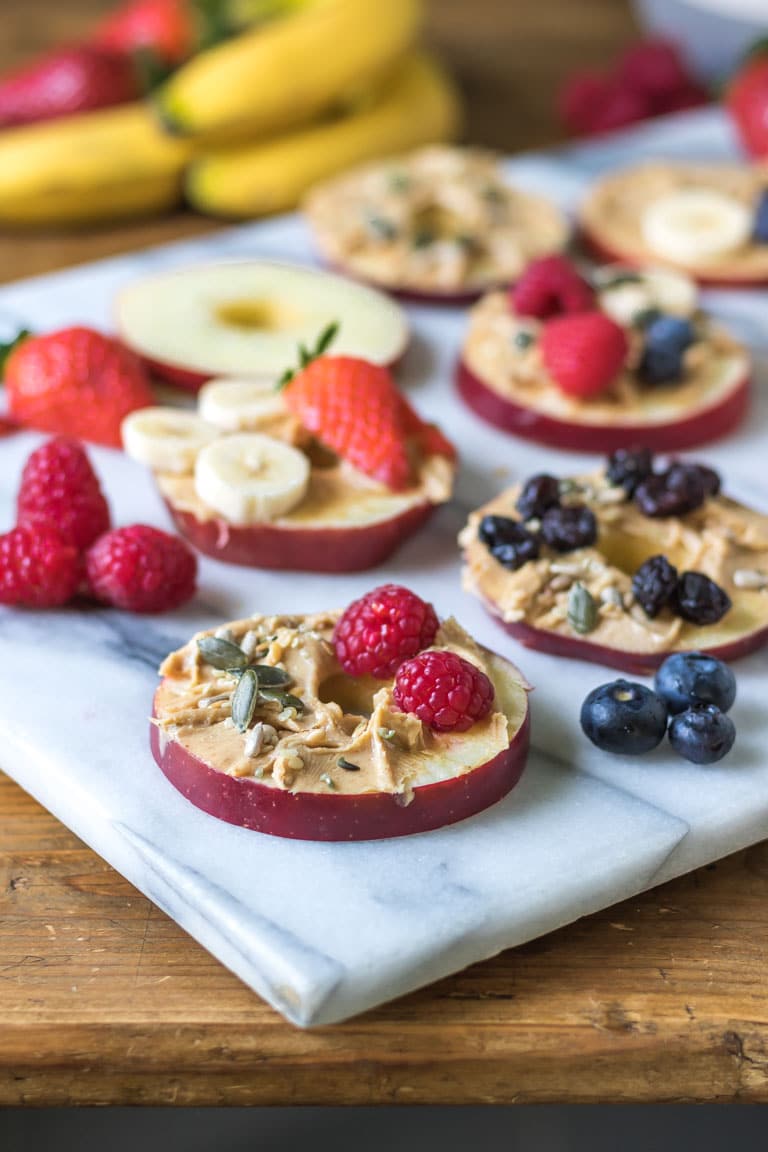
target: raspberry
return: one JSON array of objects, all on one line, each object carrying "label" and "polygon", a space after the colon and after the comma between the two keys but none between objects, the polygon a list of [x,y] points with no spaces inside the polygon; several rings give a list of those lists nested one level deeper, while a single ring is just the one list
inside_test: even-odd
[{"label": "raspberry", "polygon": [[615,76],[579,73],[567,80],[561,91],[559,99],[560,116],[569,133],[576,136],[596,135],[616,130],[647,118],[653,111],[652,101],[646,93],[632,89],[623,81]]},{"label": "raspberry", "polygon": [[663,105],[665,100],[688,88],[692,81],[677,45],[673,42],[659,38],[651,38],[635,43],[624,52],[618,63],[618,79],[632,91],[645,94],[659,106],[658,111],[667,110]]},{"label": "raspberry", "polygon": [[624,364],[628,350],[628,341],[623,329],[603,313],[595,311],[557,317],[547,322],[541,335],[540,346],[545,368],[563,393],[579,398],[587,398],[602,392],[616,379]]},{"label": "raspberry", "polygon": [[77,549],[65,541],[55,529],[47,524],[39,527],[20,526],[0,537],[0,602],[9,605],[44,608],[62,605],[73,597],[79,585],[82,569]]},{"label": "raspberry", "polygon": [[111,527],[109,509],[96,475],[82,446],[76,441],[60,437],[49,440],[31,454],[23,470],[17,505],[18,523],[35,526],[45,523],[55,526],[62,538],[80,550],[84,550]]},{"label": "raspberry", "polygon": [[401,586],[389,584],[377,588],[350,604],[337,623],[334,634],[336,655],[344,671],[353,676],[370,675],[380,679],[386,679],[393,675],[402,662],[415,655],[433,642],[439,625],[434,608],[409,590]]},{"label": "raspberry", "polygon": [[144,613],[163,612],[179,607],[194,595],[196,588],[197,560],[190,548],[179,538],[147,525],[137,524],[113,530],[100,537],[88,552],[86,558],[87,576],[91,591],[98,600],[124,610]]},{"label": "raspberry", "polygon": [[397,673],[394,689],[394,701],[403,712],[415,714],[422,722],[435,731],[465,731],[491,711],[494,698],[494,686],[486,674],[470,662],[452,652],[443,650],[430,650],[421,654],[401,665]]},{"label": "raspberry", "polygon": [[511,289],[510,298],[513,309],[518,315],[546,319],[559,314],[591,311],[595,305],[594,291],[569,260],[563,256],[553,255],[532,261]]}]

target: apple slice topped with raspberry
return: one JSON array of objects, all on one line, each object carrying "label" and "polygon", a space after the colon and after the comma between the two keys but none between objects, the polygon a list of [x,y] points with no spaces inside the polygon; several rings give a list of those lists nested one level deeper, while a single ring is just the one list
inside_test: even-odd
[{"label": "apple slice topped with raspberry", "polygon": [[454,620],[439,621],[432,606],[406,588],[387,584],[368,593],[345,610],[302,616],[258,616],[198,635],[164,662],[154,704],[150,743],[156,761],[170,782],[196,806],[225,821],[275,836],[326,841],[379,839],[426,831],[470,817],[500,800],[515,786],[525,766],[529,739],[527,685],[515,666],[477,644]]},{"label": "apple slice topped with raspberry", "polygon": [[740,424],[747,411],[750,387],[750,362],[747,350],[700,310],[694,281],[679,272],[656,268],[640,272],[624,267],[599,270],[590,281],[564,257],[551,257],[532,263],[509,294],[497,293],[486,296],[472,311],[456,378],[461,397],[478,415],[500,429],[556,447],[582,451],[612,451],[642,443],[658,451],[676,451],[725,436]]}]

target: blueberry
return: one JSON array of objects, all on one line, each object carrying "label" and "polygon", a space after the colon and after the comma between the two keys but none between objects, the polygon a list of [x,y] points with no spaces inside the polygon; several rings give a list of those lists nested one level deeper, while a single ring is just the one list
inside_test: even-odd
[{"label": "blueberry", "polygon": [[680,380],[683,376],[683,354],[696,338],[693,326],[688,320],[670,315],[662,315],[648,323],[644,330],[645,338],[644,348],[638,368],[638,376],[647,384],[662,384]]},{"label": "blueberry", "polygon": [[622,486],[630,497],[632,496],[637,486],[651,474],[653,469],[653,459],[651,451],[645,447],[635,449],[619,449],[610,456],[606,471],[607,480],[613,485]]},{"label": "blueberry", "polygon": [[709,764],[720,760],[730,751],[734,743],[736,732],[732,719],[712,704],[697,704],[674,716],[669,727],[669,740],[674,750],[686,759],[697,764]]},{"label": "blueberry", "polygon": [[540,545],[538,537],[528,530],[518,521],[507,517],[487,515],[482,518],[479,529],[479,537],[500,564],[510,570],[516,570],[529,561],[537,559],[540,553]]},{"label": "blueberry", "polygon": [[599,748],[609,752],[626,755],[640,755],[658,746],[664,737],[667,727],[667,710],[663,701],[655,692],[640,684],[621,679],[594,689],[586,698],[582,706],[580,719],[583,732]]},{"label": "blueberry", "polygon": [[695,571],[686,571],[680,576],[671,603],[672,610],[683,619],[694,624],[708,626],[719,622],[732,607],[732,601],[726,592],[716,583],[703,573]]},{"label": "blueberry", "polygon": [[696,704],[712,704],[723,712],[728,712],[733,705],[736,695],[736,681],[732,669],[716,658],[701,652],[681,652],[669,656],[657,671],[654,686],[656,691],[665,701],[670,713],[677,714]]},{"label": "blueberry", "polygon": [[758,201],[755,212],[752,237],[753,241],[759,244],[768,244],[768,189],[764,189]]},{"label": "blueberry", "polygon": [[566,507],[556,506],[547,509],[541,521],[541,533],[546,543],[557,552],[565,552],[592,545],[596,542],[598,531],[597,522],[593,512],[587,506],[574,504]]},{"label": "blueberry", "polygon": [[632,591],[645,612],[651,618],[655,618],[669,602],[676,589],[678,581],[678,571],[662,554],[651,557],[640,566],[632,579]]},{"label": "blueberry", "polygon": [[557,478],[548,474],[537,474],[526,482],[516,503],[516,509],[525,521],[533,517],[541,517],[549,508],[558,504],[560,499],[559,482]]}]

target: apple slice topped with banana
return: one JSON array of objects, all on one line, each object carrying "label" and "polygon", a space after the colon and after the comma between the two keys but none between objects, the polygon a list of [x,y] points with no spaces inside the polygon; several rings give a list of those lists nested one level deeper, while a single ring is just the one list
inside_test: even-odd
[{"label": "apple slice topped with banana", "polygon": [[768,189],[768,174],[758,166],[718,165],[685,165],[648,163],[610,173],[595,184],[580,209],[580,228],[589,250],[600,258],[639,266],[660,264],[685,271],[702,284],[733,286],[768,283],[768,239],[760,225],[760,207]]},{"label": "apple slice topped with banana", "polygon": [[[216,378],[201,389],[197,413],[173,408],[149,408],[130,415],[122,425],[126,453],[153,470],[158,488],[180,532],[199,550],[218,559],[252,567],[332,572],[355,571],[378,565],[427,520],[436,506],[450,499],[455,468],[452,446],[435,428],[424,423],[398,391],[387,369],[353,357],[334,356],[327,372],[322,363],[326,343],[336,334],[333,326],[324,333],[313,353],[304,346],[295,382],[302,387],[301,404],[268,378]],[[381,479],[382,448],[408,470],[392,485]],[[365,383],[368,379],[392,425],[381,424],[376,396],[368,417]],[[321,421],[310,430],[301,418],[307,404]],[[302,373],[314,363],[312,382],[302,381]],[[346,424],[340,442],[334,436],[340,422]],[[336,387],[347,389],[337,403]]]}]

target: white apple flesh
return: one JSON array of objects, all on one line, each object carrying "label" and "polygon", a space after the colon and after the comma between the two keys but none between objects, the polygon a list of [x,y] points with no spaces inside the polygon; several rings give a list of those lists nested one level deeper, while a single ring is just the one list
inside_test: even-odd
[{"label": "white apple flesh", "polygon": [[307,267],[263,261],[246,261],[186,267],[148,277],[124,288],[117,299],[117,330],[122,341],[137,354],[157,377],[194,392],[213,377],[263,378],[274,379],[297,364],[298,345],[313,346],[321,332],[336,321],[340,327],[332,348],[334,354],[360,357],[385,366],[392,366],[404,355],[408,342],[408,326],[402,309],[385,294],[339,276]]}]

